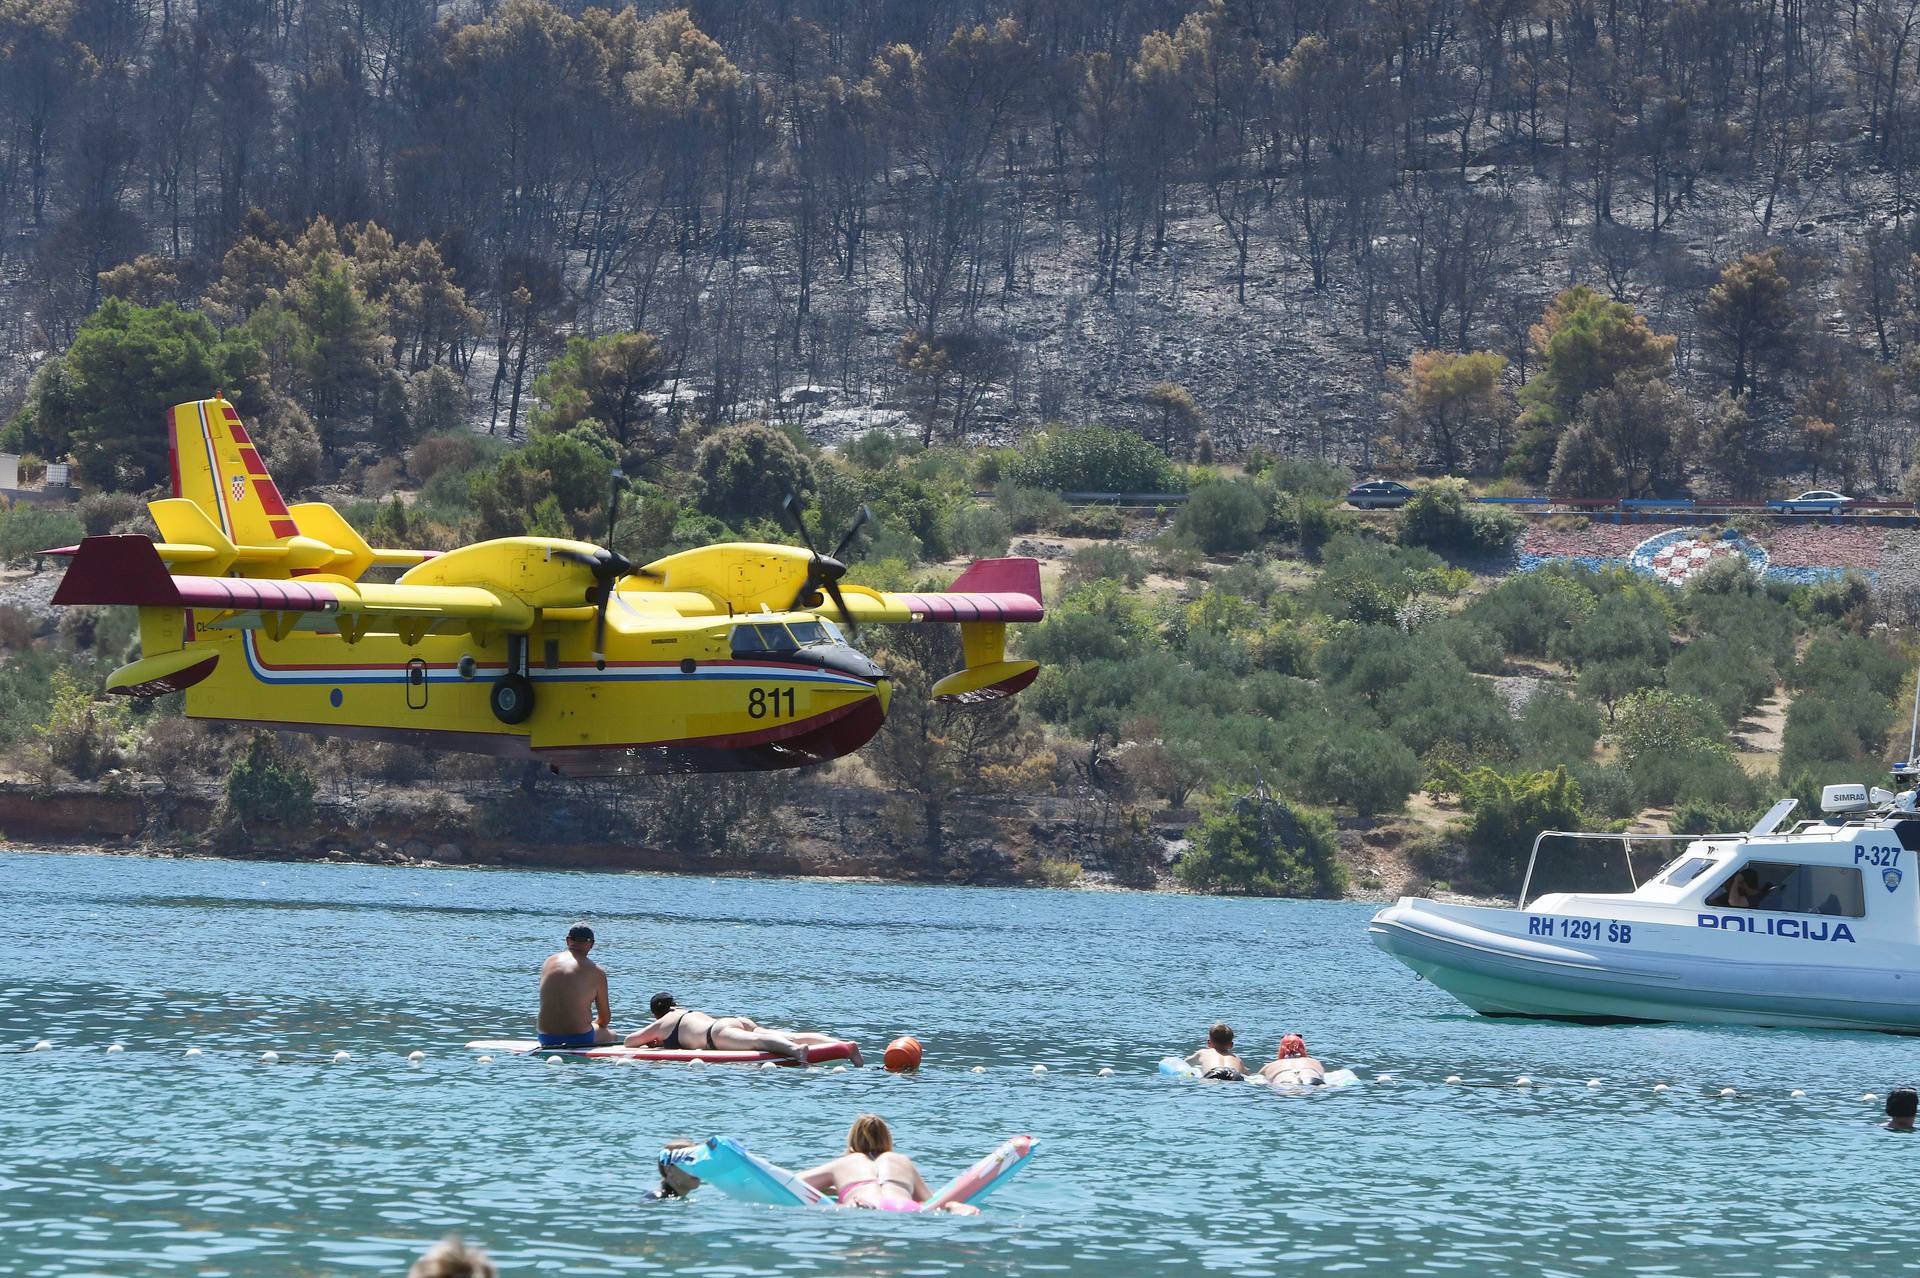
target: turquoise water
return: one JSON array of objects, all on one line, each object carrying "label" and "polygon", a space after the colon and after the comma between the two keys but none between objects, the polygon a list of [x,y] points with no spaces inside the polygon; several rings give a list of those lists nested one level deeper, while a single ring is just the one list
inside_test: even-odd
[{"label": "turquoise water", "polygon": [[[1230,1274],[1890,1273],[1920,1268],[1909,1201],[1920,1141],[1877,1131],[1878,1108],[1858,1098],[1920,1075],[1913,1042],[1860,1034],[1504,1023],[1472,1017],[1366,943],[1367,906],[1110,894],[0,854],[0,1274],[397,1275],[428,1242],[455,1229],[486,1245],[510,1274],[1153,1274],[1197,1267]],[[595,922],[623,1025],[662,987],[699,1006],[852,1033],[872,1050],[910,1030],[928,1045],[920,1075],[475,1061],[463,1041],[528,1031],[536,967],[576,915]],[[1040,1153],[973,1221],[743,1206],[706,1191],[685,1203],[644,1202],[663,1139],[730,1133],[782,1164],[834,1155],[850,1117],[876,1109],[936,1183],[1017,1131],[1039,1136]],[[1238,1086],[1184,1084],[1155,1076],[1159,1056],[1192,1048],[1214,1017],[1228,1018],[1263,1056],[1286,1029],[1369,1081],[1296,1101]]]}]

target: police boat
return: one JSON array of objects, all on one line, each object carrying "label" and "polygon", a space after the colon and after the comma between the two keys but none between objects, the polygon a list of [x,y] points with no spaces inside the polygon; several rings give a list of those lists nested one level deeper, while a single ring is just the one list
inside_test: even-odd
[{"label": "police boat", "polygon": [[[1535,840],[1516,908],[1459,905],[1406,896],[1373,916],[1369,932],[1376,945],[1481,1015],[1601,1022],[1656,1021],[1856,1029],[1920,1034],[1920,904],[1915,901],[1920,822],[1916,791],[1833,784],[1822,791],[1823,819],[1785,825],[1796,803],[1785,799],[1746,833],[1701,836],[1655,836],[1544,831]],[[1665,839],[1684,843],[1684,851],[1628,893],[1552,892],[1528,899],[1541,844],[1552,838],[1623,842],[1631,876],[1633,844]],[[1920,767],[1911,762],[1893,769],[1897,784],[1920,781]]]}]

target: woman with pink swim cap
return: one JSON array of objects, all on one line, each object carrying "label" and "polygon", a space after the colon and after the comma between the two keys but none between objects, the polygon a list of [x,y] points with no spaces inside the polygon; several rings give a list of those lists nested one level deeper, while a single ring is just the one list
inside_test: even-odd
[{"label": "woman with pink swim cap", "polygon": [[1286,1087],[1312,1086],[1324,1083],[1325,1068],[1322,1063],[1308,1054],[1303,1037],[1296,1033],[1288,1033],[1280,1040],[1275,1059],[1262,1067],[1260,1077],[1272,1085]]}]

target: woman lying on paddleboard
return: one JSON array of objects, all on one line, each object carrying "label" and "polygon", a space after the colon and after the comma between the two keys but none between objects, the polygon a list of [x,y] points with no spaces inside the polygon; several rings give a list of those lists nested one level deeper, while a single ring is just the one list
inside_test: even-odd
[{"label": "woman lying on paddleboard", "polygon": [[[671,993],[655,994],[650,1009],[655,1018],[650,1024],[626,1036],[625,1047],[642,1048],[656,1045],[669,1050],[694,1050],[701,1049],[774,1053],[805,1064],[808,1058],[807,1047],[841,1042],[827,1034],[768,1029],[743,1016],[718,1016],[677,1005]],[[856,1045],[851,1048],[848,1059],[857,1067],[864,1063]]]},{"label": "woman lying on paddleboard", "polygon": [[1263,1066],[1259,1076],[1277,1087],[1313,1086],[1324,1083],[1326,1070],[1322,1063],[1308,1054],[1302,1035],[1288,1032],[1281,1040],[1274,1059]]},{"label": "woman lying on paddleboard", "polygon": [[[819,1190],[836,1196],[840,1205],[898,1212],[917,1212],[933,1195],[911,1158],[893,1150],[891,1132],[883,1118],[871,1113],[858,1116],[849,1128],[846,1154],[803,1173],[800,1179]],[[978,1208],[958,1201],[943,1204],[938,1210],[970,1215],[978,1214]]]}]

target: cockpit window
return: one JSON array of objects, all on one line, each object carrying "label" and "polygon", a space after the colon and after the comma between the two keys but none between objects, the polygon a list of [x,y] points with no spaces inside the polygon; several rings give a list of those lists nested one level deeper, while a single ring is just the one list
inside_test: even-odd
[{"label": "cockpit window", "polygon": [[773,653],[793,651],[799,646],[785,626],[776,623],[738,624],[732,632],[732,649],[735,654],[746,653]]},{"label": "cockpit window", "polygon": [[1683,886],[1693,881],[1706,869],[1715,863],[1713,857],[1691,857],[1680,861],[1661,881],[1670,886]]},{"label": "cockpit window", "polygon": [[820,621],[802,621],[789,624],[788,628],[795,640],[802,647],[830,641]]},{"label": "cockpit window", "polygon": [[1863,883],[1859,869],[1852,867],[1750,861],[1739,868],[1704,901],[1707,905],[1720,908],[1745,908],[1788,913],[1860,917],[1864,915]]}]

